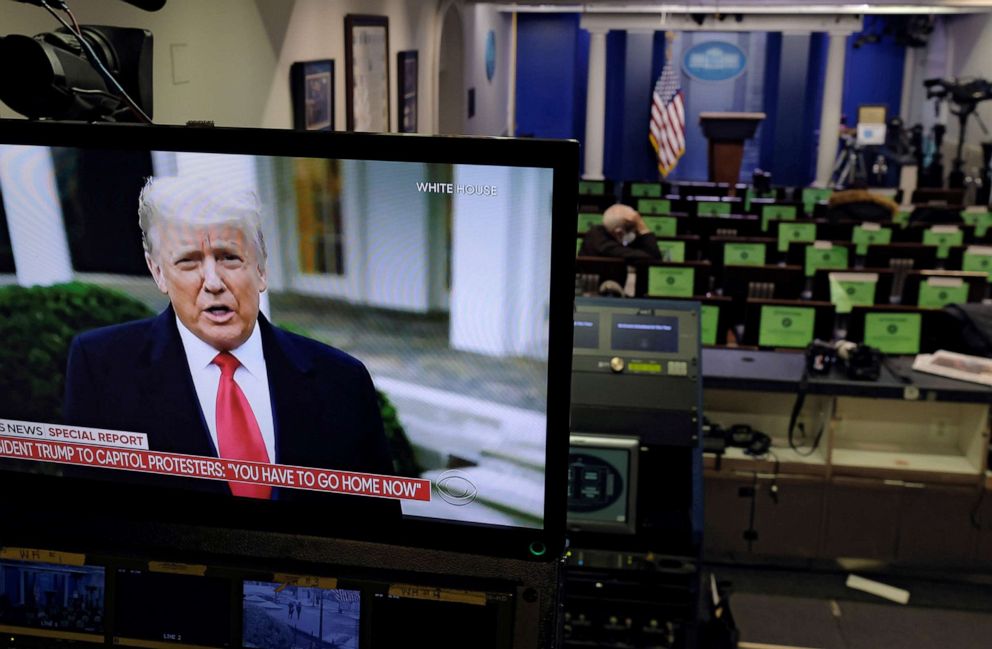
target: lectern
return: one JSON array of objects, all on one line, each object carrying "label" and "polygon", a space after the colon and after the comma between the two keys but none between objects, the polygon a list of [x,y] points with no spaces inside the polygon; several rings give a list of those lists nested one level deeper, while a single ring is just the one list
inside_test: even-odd
[{"label": "lectern", "polygon": [[700,125],[709,142],[708,151],[709,160],[708,165],[709,181],[727,183],[732,186],[738,182],[745,141],[753,136],[759,123],[765,118],[765,113],[727,112],[702,112],[700,116]]}]

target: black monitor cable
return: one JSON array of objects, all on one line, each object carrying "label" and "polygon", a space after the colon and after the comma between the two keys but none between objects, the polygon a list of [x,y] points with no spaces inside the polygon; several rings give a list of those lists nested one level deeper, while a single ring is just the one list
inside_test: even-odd
[{"label": "black monitor cable", "polygon": [[[77,39],[85,55],[104,79],[117,91],[119,98],[124,100],[130,110],[142,121],[147,124],[153,124],[151,119],[130,96],[113,75],[105,66],[84,35],[78,21],[65,0],[38,0],[38,4],[44,8]],[[71,19],[71,24],[67,21],[55,10],[57,8],[61,10]],[[56,4],[54,8],[50,2]]]},{"label": "black monitor cable", "polygon": [[795,442],[795,434],[797,429],[804,442],[806,438],[805,425],[797,420],[803,407],[808,389],[808,370],[804,369],[798,388],[796,397],[790,417],[787,434],[788,443],[790,448],[802,457],[810,457],[816,452],[820,444],[826,428],[826,421],[822,422],[808,450],[804,450]]}]

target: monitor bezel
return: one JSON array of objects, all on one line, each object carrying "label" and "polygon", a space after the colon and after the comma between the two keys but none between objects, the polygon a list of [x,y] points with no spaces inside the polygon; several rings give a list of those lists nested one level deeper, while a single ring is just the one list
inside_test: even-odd
[{"label": "monitor bezel", "polygon": [[551,212],[551,287],[561,287],[549,295],[549,334],[544,529],[509,527],[431,519],[404,520],[388,524],[365,521],[358,527],[313,516],[312,504],[264,502],[171,489],[0,470],[0,489],[24,495],[20,508],[35,503],[50,515],[70,514],[88,506],[96,525],[114,527],[126,535],[129,525],[152,522],[340,538],[538,561],[554,561],[564,553],[566,486],[563,478],[567,465],[568,437],[555,432],[568,430],[569,381],[554,379],[570,376],[572,348],[572,295],[566,289],[574,280],[572,241],[575,237],[579,143],[573,140],[556,140],[300,131],[243,128],[66,123],[0,119],[0,144],[126,150],[175,151],[248,155],[549,168],[553,173]]}]

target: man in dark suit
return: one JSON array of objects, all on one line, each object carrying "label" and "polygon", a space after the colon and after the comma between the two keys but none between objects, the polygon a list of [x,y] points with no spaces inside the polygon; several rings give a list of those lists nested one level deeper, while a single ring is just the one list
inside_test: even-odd
[{"label": "man in dark suit", "polygon": [[[363,363],[341,351],[272,326],[260,312],[260,296],[266,289],[265,253],[258,202],[250,191],[225,191],[193,177],[151,178],[139,197],[139,216],[148,267],[159,289],[170,298],[170,306],[155,318],[89,331],[77,337],[70,348],[63,417],[69,424],[146,433],[150,450],[259,462],[385,474],[393,471],[373,383]],[[199,489],[259,499],[299,500],[313,497],[308,492],[241,483],[167,478],[152,481],[171,485],[180,480]],[[397,503],[381,503],[390,511],[398,513]],[[336,499],[368,501],[372,499],[347,496]]]},{"label": "man in dark suit", "polygon": [[618,203],[607,208],[603,216],[603,224],[589,229],[578,252],[578,256],[616,257],[630,262],[640,260],[662,260],[662,255],[659,249],[655,236],[647,226],[638,212],[629,206]]}]

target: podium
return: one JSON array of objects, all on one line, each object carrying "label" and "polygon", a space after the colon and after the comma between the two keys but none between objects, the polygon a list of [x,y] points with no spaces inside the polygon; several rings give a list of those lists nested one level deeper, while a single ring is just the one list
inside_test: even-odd
[{"label": "podium", "polygon": [[732,187],[738,182],[743,156],[745,140],[753,137],[758,125],[765,117],[765,113],[727,112],[702,112],[700,116],[700,124],[704,134],[708,140],[708,173],[710,182],[727,183]]}]

